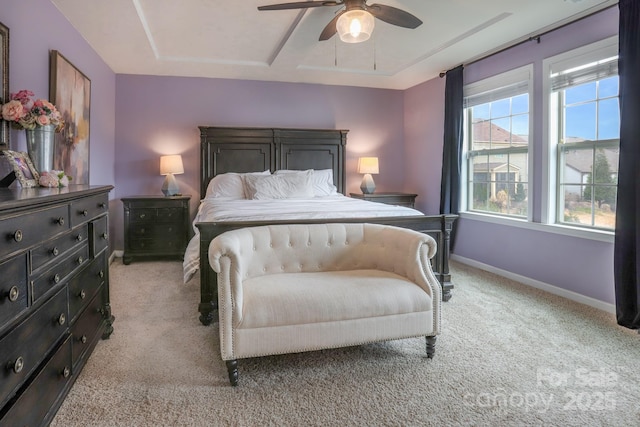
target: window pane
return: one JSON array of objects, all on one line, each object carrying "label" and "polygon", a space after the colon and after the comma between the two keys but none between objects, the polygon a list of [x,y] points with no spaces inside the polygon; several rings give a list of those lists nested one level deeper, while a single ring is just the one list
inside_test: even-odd
[{"label": "window pane", "polygon": [[585,200],[582,196],[585,191],[585,186],[571,186],[570,188],[567,186],[561,186],[561,189],[564,193],[564,214],[560,222],[588,225],[592,225],[592,212],[591,207],[592,205],[590,200]]},{"label": "window pane", "polygon": [[472,109],[473,121],[480,119],[489,119],[490,117],[490,104],[486,103],[488,104],[483,104],[476,106],[475,105]]},{"label": "window pane", "polygon": [[529,134],[529,114],[521,114],[523,115],[512,116],[512,145],[520,146],[528,144]]},{"label": "window pane", "polygon": [[615,96],[616,97],[618,96],[619,86],[619,81],[618,76],[615,76],[604,79],[599,82],[599,97],[603,98]]},{"label": "window pane", "polygon": [[491,148],[501,148],[508,147],[510,144],[511,135],[510,130],[510,117],[505,118],[497,119],[492,120],[490,129],[491,135]]},{"label": "window pane", "polygon": [[620,135],[620,124],[619,103],[618,98],[611,98],[599,102],[598,115],[598,139],[602,140],[611,139],[619,139]]},{"label": "window pane", "polygon": [[529,109],[529,94],[524,94],[519,96],[512,98],[512,107],[511,114],[515,114],[528,113]]},{"label": "window pane", "polygon": [[579,194],[580,188],[578,188],[580,184],[586,183],[591,173],[593,164],[593,151],[590,149],[583,149],[579,150],[566,150],[561,160],[563,167],[561,181],[564,184],[578,184],[578,186],[572,186],[568,187],[568,191],[572,191],[576,194]]},{"label": "window pane", "polygon": [[472,199],[470,201],[471,209],[473,210],[488,211],[488,203],[489,197],[488,193],[489,185],[488,183],[474,183],[472,187],[473,187]]},{"label": "window pane", "polygon": [[584,104],[565,108],[565,142],[573,142],[587,140],[596,140],[596,102]]},{"label": "window pane", "polygon": [[510,98],[506,99],[492,102],[491,105],[491,117],[494,118],[509,116],[510,112]]},{"label": "window pane", "polygon": [[565,94],[565,101],[566,105],[593,100],[597,99],[596,98],[596,82],[588,83],[566,89]]}]

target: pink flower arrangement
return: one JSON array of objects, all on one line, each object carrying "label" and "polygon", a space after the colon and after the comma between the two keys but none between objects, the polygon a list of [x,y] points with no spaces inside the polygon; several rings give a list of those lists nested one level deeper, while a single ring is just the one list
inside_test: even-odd
[{"label": "pink flower arrangement", "polygon": [[41,173],[39,180],[39,185],[43,187],[56,188],[65,187],[69,185],[69,182],[72,178],[68,176],[62,171],[53,170],[51,171],[46,171]]},{"label": "pink flower arrangement", "polygon": [[15,128],[34,130],[37,126],[56,125],[56,132],[60,132],[64,126],[64,121],[61,115],[54,105],[48,101],[43,99],[39,99],[33,100],[34,93],[28,90],[22,90],[16,93],[12,93],[10,97],[10,101],[3,105],[1,111],[3,119],[12,123]]}]

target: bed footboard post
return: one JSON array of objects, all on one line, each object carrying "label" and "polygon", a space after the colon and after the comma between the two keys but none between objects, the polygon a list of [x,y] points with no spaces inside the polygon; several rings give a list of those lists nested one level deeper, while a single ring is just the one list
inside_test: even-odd
[{"label": "bed footboard post", "polygon": [[200,234],[200,295],[201,297],[198,309],[200,313],[199,319],[204,326],[210,325],[214,320],[217,307],[217,274],[210,268],[208,258],[208,249],[212,238],[207,228],[198,226]]},{"label": "bed footboard post", "polygon": [[458,215],[442,215],[442,222],[441,226],[442,236],[442,256],[440,259],[440,265],[438,266],[440,270],[440,279],[443,290],[442,299],[445,302],[450,300],[452,296],[452,290],[454,286],[451,282],[451,277],[449,269],[450,246],[451,234],[454,222]]}]

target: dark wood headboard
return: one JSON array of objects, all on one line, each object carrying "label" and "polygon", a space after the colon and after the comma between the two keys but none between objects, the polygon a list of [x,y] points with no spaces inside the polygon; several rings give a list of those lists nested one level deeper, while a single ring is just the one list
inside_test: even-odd
[{"label": "dark wood headboard", "polygon": [[345,194],[346,189],[345,168],[345,155],[347,130],[291,129],[257,128],[239,128],[200,126],[201,140],[201,197],[204,197],[209,181],[216,175],[229,172],[243,173],[268,170],[272,172],[282,169],[302,170],[311,169],[333,169],[334,183],[340,193]]}]

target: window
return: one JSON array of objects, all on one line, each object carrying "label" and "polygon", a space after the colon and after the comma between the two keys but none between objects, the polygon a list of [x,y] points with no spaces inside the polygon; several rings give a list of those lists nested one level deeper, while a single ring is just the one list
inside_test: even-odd
[{"label": "window", "polygon": [[529,160],[531,81],[532,67],[528,66],[469,85],[464,87],[465,117],[464,132],[466,160],[466,210],[504,216],[528,218]]},{"label": "window", "polygon": [[615,223],[620,116],[618,95],[619,91],[616,43],[597,47],[589,47],[562,55],[559,59],[550,61],[548,80],[551,92],[549,102],[551,152],[555,153],[555,172],[556,176],[555,195],[555,223],[597,229],[614,230]]}]

